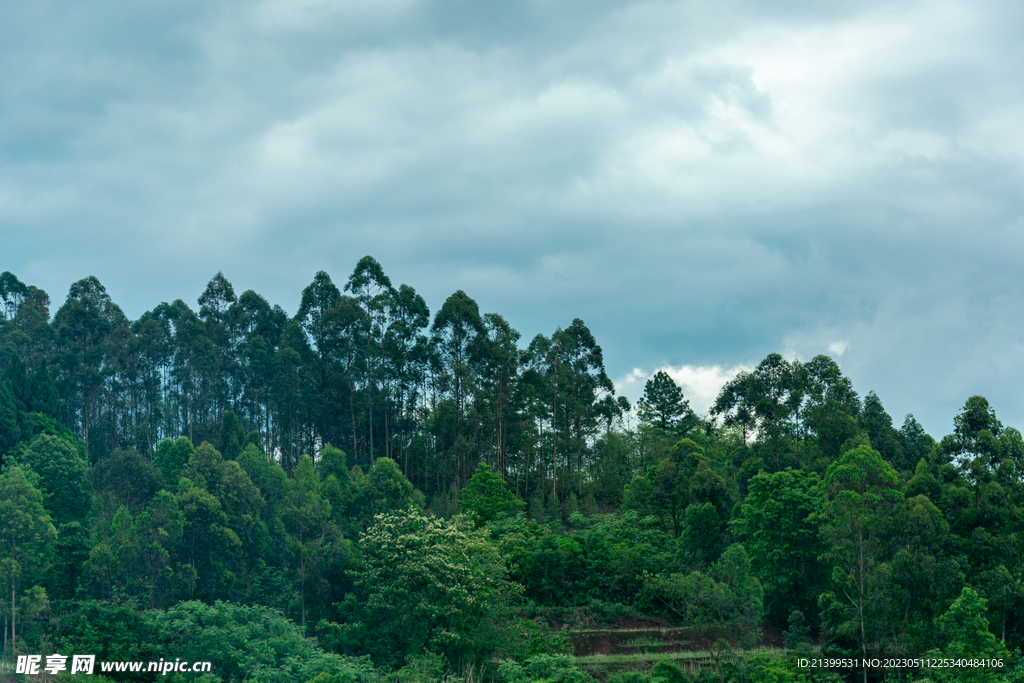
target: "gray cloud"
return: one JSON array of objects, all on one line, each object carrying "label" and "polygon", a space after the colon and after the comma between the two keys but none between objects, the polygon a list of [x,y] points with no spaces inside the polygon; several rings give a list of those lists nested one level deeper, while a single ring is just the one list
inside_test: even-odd
[{"label": "gray cloud", "polygon": [[1024,82],[1020,8],[1012,2],[834,3],[534,2],[264,0],[260,3],[112,3],[69,10],[52,2],[0,7],[0,265],[62,300],[70,282],[95,273],[131,316],[174,297],[194,301],[210,276],[222,269],[238,290],[253,288],[293,312],[302,289],[321,268],[342,282],[360,256],[373,253],[395,280],[415,285],[435,310],[454,289],[464,289],[486,309],[501,312],[528,337],[582,317],[601,341],[613,377],[663,368],[750,366],[775,349],[806,358],[832,348],[862,394],[874,388],[898,422],[913,411],[936,437],[950,430],[953,413],[973,392],[988,395],[1006,423],[1024,427],[1021,291]]}]

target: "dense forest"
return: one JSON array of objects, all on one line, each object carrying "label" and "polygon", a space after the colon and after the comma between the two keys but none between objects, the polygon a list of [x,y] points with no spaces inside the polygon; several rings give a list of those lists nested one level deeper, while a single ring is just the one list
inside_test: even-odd
[{"label": "dense forest", "polygon": [[[1024,439],[981,396],[970,396],[938,442],[909,414],[897,428],[875,392],[860,396],[831,357],[789,361],[774,353],[724,386],[708,415],[696,415],[672,378],[659,371],[635,405],[615,395],[598,342],[581,319],[526,341],[502,315],[481,312],[471,296],[457,290],[433,315],[412,286],[394,286],[377,261],[365,256],[340,288],[326,272],[316,273],[293,316],[251,290],[238,295],[221,273],[212,278],[194,308],[177,299],[129,320],[94,276],[76,282],[55,312],[48,294],[6,272],[0,275],[0,579],[4,655],[86,653],[103,660],[210,660],[212,673],[170,675],[176,680],[277,683],[458,680],[654,683],[697,681],[1024,680],[1019,652],[1024,640]],[[999,660],[1001,666],[861,665],[864,659]],[[798,662],[821,657],[856,660],[856,665],[811,669]],[[608,643],[629,633],[639,634],[616,654]],[[121,673],[115,680],[152,680],[152,674]]]}]

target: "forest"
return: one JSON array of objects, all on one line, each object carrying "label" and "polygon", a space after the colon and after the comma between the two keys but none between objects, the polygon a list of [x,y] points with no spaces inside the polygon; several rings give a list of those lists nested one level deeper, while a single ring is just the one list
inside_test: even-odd
[{"label": "forest", "polygon": [[[635,404],[616,394],[597,340],[581,318],[526,340],[500,313],[482,313],[467,292],[455,291],[435,313],[411,285],[395,284],[369,255],[339,284],[317,272],[293,316],[250,289],[238,295],[222,273],[212,277],[194,308],[178,298],[129,320],[95,276],[74,283],[59,308],[45,292],[5,271],[0,277],[0,580],[4,662],[25,654],[95,654],[98,661],[210,660],[210,673],[169,675],[177,683],[332,683],[442,681],[517,683],[636,683],[836,681],[1024,681],[1024,440],[982,396],[966,397],[947,434],[933,439],[911,414],[895,423],[874,391],[860,395],[833,359],[788,360],[774,353],[725,384],[707,415],[696,414],[669,374],[656,372]],[[151,673],[110,673],[113,681],[154,680]],[[816,667],[800,663],[825,658],[848,664]],[[63,671],[62,680],[100,680]]]}]

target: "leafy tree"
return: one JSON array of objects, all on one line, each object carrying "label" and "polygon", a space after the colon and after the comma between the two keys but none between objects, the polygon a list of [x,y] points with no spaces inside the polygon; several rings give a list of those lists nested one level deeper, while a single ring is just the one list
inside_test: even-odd
[{"label": "leafy tree", "polygon": [[719,557],[725,545],[724,523],[714,505],[710,503],[690,504],[686,509],[686,526],[681,538],[682,564],[694,569],[704,570]]},{"label": "leafy tree", "polygon": [[413,503],[414,487],[404,476],[395,462],[389,458],[378,458],[367,474],[361,493],[361,505],[364,523],[368,525],[375,515],[404,509]]},{"label": "leafy tree", "polygon": [[43,359],[34,373],[31,384],[31,402],[28,409],[32,412],[41,413],[55,419],[60,416],[60,402],[58,392],[49,372],[47,360]]},{"label": "leafy tree", "polygon": [[148,503],[159,488],[160,480],[160,471],[135,449],[119,449],[93,467],[89,473],[93,489],[100,498],[109,497],[119,505],[125,505],[136,512]]},{"label": "leafy tree", "polygon": [[0,575],[11,590],[11,641],[16,652],[17,603],[18,585],[30,584],[41,576],[48,563],[57,534],[43,504],[43,495],[29,479],[22,467],[10,466],[0,473],[0,545],[4,550],[0,562]]},{"label": "leafy tree", "polygon": [[233,557],[241,548],[241,542],[237,535],[230,527],[229,519],[217,498],[200,486],[183,477],[179,481],[176,502],[183,515],[182,544],[183,558],[190,568],[193,581],[189,587],[189,597],[199,596],[211,599],[225,594],[233,578],[225,561],[230,563]]},{"label": "leafy tree", "polygon": [[916,465],[916,461],[908,461],[904,455],[899,433],[892,425],[892,419],[885,410],[878,396],[872,390],[865,398],[860,420],[861,427],[868,433],[872,447],[880,453],[884,459],[899,471],[905,471]]},{"label": "leafy tree", "polygon": [[18,420],[18,411],[10,381],[0,379],[0,458],[11,450],[21,439],[21,430]]},{"label": "leafy tree", "polygon": [[72,284],[66,302],[55,314],[54,325],[58,334],[60,354],[60,369],[59,392],[66,397],[64,423],[80,425],[89,458],[94,462],[105,448],[105,443],[94,449],[91,445],[91,429],[102,420],[101,408],[105,382],[110,370],[106,359],[115,327],[126,325],[127,321],[122,311],[111,299],[106,290],[95,277],[89,277]]},{"label": "leafy tree", "polygon": [[485,463],[479,463],[475,472],[460,493],[460,504],[463,511],[474,514],[481,524],[491,521],[499,513],[513,513],[523,509],[526,505],[510,491],[502,478],[491,470],[490,466]]},{"label": "leafy tree", "polygon": [[87,489],[86,472],[86,463],[75,446],[60,437],[47,434],[38,434],[20,453],[20,460],[30,466],[41,478],[41,486],[46,507],[56,526],[75,521],[83,522],[91,507],[91,497]]},{"label": "leafy tree", "polygon": [[[510,659],[504,660],[500,665],[498,671],[502,679],[508,683],[532,683],[536,681],[549,681],[553,683],[588,683],[594,679],[584,671],[576,667],[570,655],[561,655],[538,654],[521,663]],[[672,683],[678,682],[670,679]]]},{"label": "leafy tree", "polygon": [[859,429],[857,419],[861,410],[860,400],[849,379],[843,375],[837,363],[827,356],[819,355],[799,367],[795,374],[798,381],[803,384],[803,392],[806,396],[801,409],[804,426],[807,432],[813,436],[825,457],[830,461],[840,457],[844,444],[856,435]]},{"label": "leafy tree", "polygon": [[179,476],[195,452],[192,443],[187,437],[182,436],[174,440],[167,438],[161,441],[156,450],[153,463],[161,472],[165,487],[174,489]]},{"label": "leafy tree", "polygon": [[739,634],[742,642],[755,642],[763,608],[763,590],[758,580],[751,575],[749,558],[741,545],[733,545],[728,548],[706,574],[700,572],[645,575],[641,597],[652,610],[671,614],[684,625],[694,629],[706,646],[726,634]]},{"label": "leafy tree", "polygon": [[689,481],[685,472],[672,460],[665,458],[656,467],[649,470],[646,476],[637,476],[626,486],[623,505],[627,509],[635,510],[645,516],[650,515],[660,520],[666,529],[670,529],[676,539],[681,535],[687,506],[690,500]]},{"label": "leafy tree", "polygon": [[[968,586],[964,586],[960,595],[937,621],[945,643],[943,655],[954,658],[986,659],[993,658],[1007,659],[1009,654],[1005,646],[990,632],[986,615],[986,601]],[[990,670],[969,668],[957,670],[954,676],[943,676],[939,679],[995,682],[999,680],[998,676]]]},{"label": "leafy tree", "polygon": [[356,580],[361,596],[361,618],[357,628],[365,635],[364,647],[382,662],[425,651],[444,655],[452,664],[476,662],[493,652],[501,643],[506,620],[521,588],[509,581],[505,564],[483,530],[476,530],[468,520],[456,518],[451,521],[424,516],[420,511],[410,509],[377,516],[375,524],[359,539],[364,556],[364,569]]},{"label": "leafy tree", "polygon": [[868,446],[860,446],[843,455],[841,459],[829,466],[821,484],[825,495],[823,537],[831,548],[824,556],[833,563],[833,582],[842,597],[832,594],[825,594],[821,600],[832,607],[833,628],[840,634],[856,637],[860,642],[863,657],[867,659],[869,639],[873,644],[880,637],[868,594],[878,579],[881,545],[878,532],[890,513],[892,505],[902,497],[895,489],[898,478],[891,466],[882,459],[880,454]]},{"label": "leafy tree", "polygon": [[294,624],[278,611],[260,606],[246,606],[220,601],[209,604],[194,601],[180,603],[165,611],[149,611],[142,615],[143,623],[154,632],[154,644],[159,646],[159,656],[170,661],[179,658],[185,661],[210,661],[213,669],[225,682],[238,683],[248,680],[257,680],[269,683],[292,683],[296,681],[325,681],[324,676],[330,674],[332,683],[352,683],[373,678],[375,673],[371,664],[366,658],[347,657],[325,653]]},{"label": "leafy tree", "polygon": [[925,433],[922,425],[916,420],[912,414],[907,414],[903,424],[899,431],[899,438],[906,462],[918,463],[922,459],[931,460],[931,456],[937,445],[935,441]]},{"label": "leafy tree", "polygon": [[748,426],[752,416],[765,432],[771,444],[771,452],[776,471],[781,469],[783,442],[786,432],[786,422],[803,400],[800,366],[797,360],[791,363],[784,360],[780,354],[774,353],[766,357],[752,373],[741,373],[723,387],[711,410],[712,416],[724,415],[728,421],[742,420]]},{"label": "leafy tree", "polygon": [[321,494],[321,483],[312,461],[308,456],[303,456],[296,468],[288,496],[285,513],[285,522],[288,529],[294,551],[298,558],[298,572],[301,615],[301,624],[304,628],[306,624],[307,586],[307,575],[310,567],[317,568],[325,551],[331,517],[330,503],[325,500]]},{"label": "leafy tree", "polygon": [[820,540],[818,515],[823,506],[824,500],[817,475],[805,471],[788,469],[774,474],[761,473],[750,480],[737,529],[745,538],[744,544],[750,554],[753,571],[764,587],[768,616],[779,624],[795,609],[809,616],[817,613],[817,595],[828,578],[818,557],[827,550]]}]

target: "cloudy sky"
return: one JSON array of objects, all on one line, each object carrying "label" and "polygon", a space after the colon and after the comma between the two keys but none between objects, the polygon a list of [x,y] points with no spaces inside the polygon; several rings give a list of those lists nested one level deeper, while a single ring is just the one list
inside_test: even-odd
[{"label": "cloudy sky", "polygon": [[922,2],[506,0],[335,0],[0,2],[0,266],[62,302],[72,281],[95,274],[131,318],[167,299],[194,302],[211,276],[221,270],[239,292],[251,288],[294,313],[302,289],[321,268],[342,284],[361,255],[374,255],[394,281],[414,285],[434,310],[457,288],[509,319],[526,339],[582,317],[602,344],[609,373],[631,397],[658,368],[669,368],[702,410],[735,368],[754,365],[772,350],[803,359],[822,353],[834,356],[862,394],[874,389],[898,424],[912,411],[937,438],[951,430],[952,417],[970,394],[986,395],[1005,423],[1024,428],[1024,74],[1024,5],[1018,2]]}]

